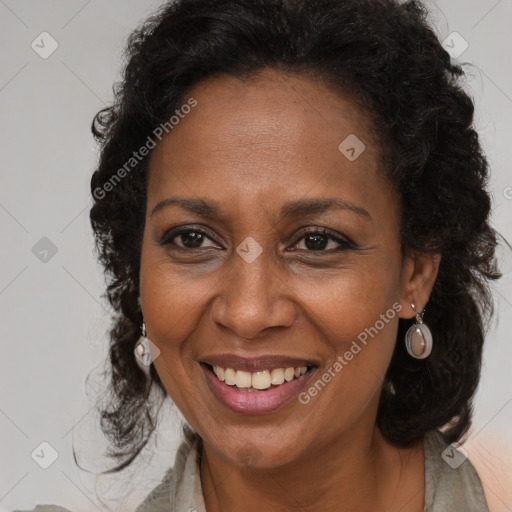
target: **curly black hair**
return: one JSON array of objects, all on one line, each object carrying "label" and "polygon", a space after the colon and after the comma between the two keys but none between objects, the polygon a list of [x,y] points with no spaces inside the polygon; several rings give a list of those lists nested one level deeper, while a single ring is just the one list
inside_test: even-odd
[{"label": "curly black hair", "polygon": [[[401,248],[442,254],[439,271],[427,309],[426,318],[436,345],[429,359],[415,360],[408,356],[403,341],[396,344],[381,395],[376,425],[390,442],[404,446],[422,438],[430,429],[442,429],[449,443],[461,439],[471,425],[472,401],[480,376],[482,349],[487,323],[494,310],[490,282],[500,277],[495,258],[497,235],[489,223],[491,203],[488,191],[488,164],[473,126],[474,103],[463,90],[461,66],[451,60],[429,23],[427,10],[419,1],[375,0],[179,0],[165,4],[129,37],[123,79],[114,86],[114,103],[96,114],[91,128],[100,148],[100,160],[90,182],[94,201],[90,216],[100,262],[104,266],[107,282],[106,296],[115,312],[110,338],[110,398],[101,413],[101,427],[110,442],[109,456],[121,463],[109,472],[123,470],[137,457],[155,429],[158,407],[168,397],[153,364],[147,374],[137,366],[133,351],[140,336],[142,316],[138,300],[141,245],[146,209],[146,178],[149,155],[133,161],[134,152],[145,145],[157,126],[167,122],[185,100],[189,89],[204,79],[225,73],[240,78],[249,77],[268,67],[288,74],[317,76],[350,96],[365,111],[383,149],[384,172],[395,188],[402,207]],[[402,341],[411,322],[399,320],[398,339]],[[153,383],[160,402],[155,404],[147,400]]]}]

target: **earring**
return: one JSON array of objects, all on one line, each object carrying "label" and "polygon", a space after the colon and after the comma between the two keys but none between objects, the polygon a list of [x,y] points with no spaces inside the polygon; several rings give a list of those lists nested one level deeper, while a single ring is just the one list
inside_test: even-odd
[{"label": "earring", "polygon": [[143,320],[141,327],[141,332],[142,338],[138,340],[134,351],[136,359],[145,367],[150,366],[153,361],[150,351],[145,322]]},{"label": "earring", "polygon": [[417,312],[414,304],[412,302],[411,306],[416,314],[416,323],[408,329],[405,338],[406,349],[410,356],[416,359],[426,359],[431,353],[433,345],[432,334],[427,325],[423,323],[424,310],[420,313]]}]

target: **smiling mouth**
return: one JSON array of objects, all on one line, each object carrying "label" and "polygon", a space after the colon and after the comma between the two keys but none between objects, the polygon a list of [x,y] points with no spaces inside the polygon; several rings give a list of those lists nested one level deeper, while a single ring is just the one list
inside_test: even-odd
[{"label": "smiling mouth", "polygon": [[238,370],[231,368],[226,368],[216,365],[211,365],[203,362],[202,364],[209,371],[215,375],[217,379],[228,386],[241,392],[263,392],[280,387],[282,385],[297,379],[317,367],[313,365],[309,366],[288,367],[251,371]]}]

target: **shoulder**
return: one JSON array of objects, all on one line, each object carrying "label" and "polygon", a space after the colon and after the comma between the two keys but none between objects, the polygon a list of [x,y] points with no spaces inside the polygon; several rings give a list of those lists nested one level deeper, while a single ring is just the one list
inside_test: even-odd
[{"label": "shoulder", "polygon": [[[199,437],[195,436],[181,444],[176,454],[173,467],[169,468],[159,485],[153,489],[150,493],[138,507],[135,512],[166,512],[182,509],[182,501],[188,502],[201,499],[197,495],[200,491],[200,482],[198,490],[196,480],[199,480],[197,463],[198,453],[198,448],[200,445]],[[190,509],[190,507],[186,507],[185,510]],[[194,510],[198,507],[192,507]]]},{"label": "shoulder", "polygon": [[173,469],[171,466],[167,471],[161,482],[155,487],[138,507],[135,512],[166,512],[170,510],[170,489],[173,476]]},{"label": "shoulder", "polygon": [[489,512],[481,481],[475,469],[468,458],[465,450],[457,445],[448,443],[439,431],[433,430],[426,433],[424,441],[425,467],[425,511],[440,512],[455,510],[463,510],[467,512]]}]

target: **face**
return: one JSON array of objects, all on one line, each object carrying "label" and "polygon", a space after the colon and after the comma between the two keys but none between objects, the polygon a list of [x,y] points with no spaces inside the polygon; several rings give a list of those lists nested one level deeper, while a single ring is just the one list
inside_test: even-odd
[{"label": "face", "polygon": [[325,448],[337,438],[373,429],[382,382],[395,344],[403,282],[399,234],[399,212],[397,196],[379,168],[379,149],[372,139],[365,116],[350,99],[312,79],[267,70],[246,81],[224,76],[204,81],[188,92],[198,103],[154,149],[150,160],[140,278],[141,302],[149,339],[161,350],[154,364],[167,392],[193,428],[202,436],[205,446],[232,463],[274,468]]}]

